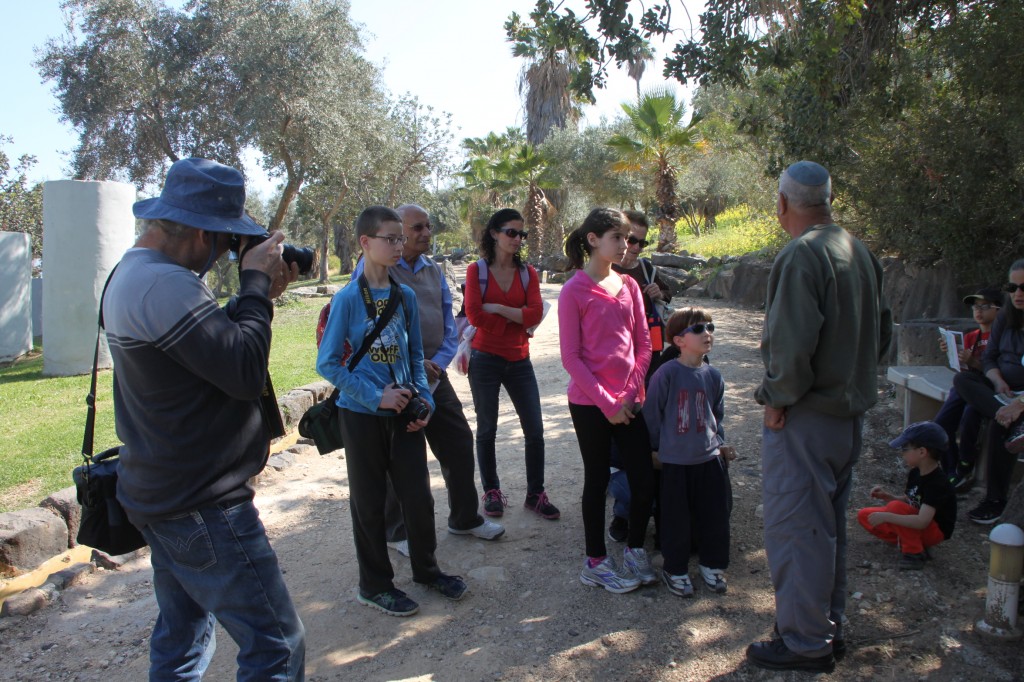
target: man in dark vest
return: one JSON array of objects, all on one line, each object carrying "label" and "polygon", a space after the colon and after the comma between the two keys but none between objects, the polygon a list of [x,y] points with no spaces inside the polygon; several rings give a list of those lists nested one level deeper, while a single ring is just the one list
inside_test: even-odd
[{"label": "man in dark vest", "polygon": [[[415,292],[419,309],[425,369],[436,407],[425,429],[425,436],[432,452],[440,464],[448,492],[449,506],[448,531],[453,534],[470,536],[493,541],[505,533],[504,527],[479,515],[479,496],[475,484],[474,438],[463,411],[463,407],[445,371],[457,351],[458,341],[452,307],[452,296],[442,269],[427,255],[431,248],[432,228],[427,211],[418,205],[406,204],[395,209],[403,219],[403,231],[407,241],[398,264],[390,268],[390,274],[398,283],[408,285]],[[399,505],[390,487],[386,512],[389,545],[403,554],[407,553],[406,536]]]}]

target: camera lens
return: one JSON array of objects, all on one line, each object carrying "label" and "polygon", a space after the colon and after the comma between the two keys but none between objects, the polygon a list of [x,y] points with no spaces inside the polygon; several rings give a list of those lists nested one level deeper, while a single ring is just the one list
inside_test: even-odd
[{"label": "camera lens", "polygon": [[306,247],[298,247],[288,244],[284,244],[282,255],[283,260],[290,265],[293,262],[297,264],[301,275],[308,275],[312,269],[314,264],[316,255],[313,249]]}]

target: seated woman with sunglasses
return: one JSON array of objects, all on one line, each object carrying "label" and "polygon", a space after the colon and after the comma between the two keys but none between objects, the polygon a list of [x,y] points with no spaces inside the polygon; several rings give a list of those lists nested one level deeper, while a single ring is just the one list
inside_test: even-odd
[{"label": "seated woman with sunglasses", "polygon": [[522,214],[513,209],[501,209],[491,217],[481,239],[481,260],[467,267],[465,297],[465,308],[469,323],[476,327],[469,364],[469,380],[477,418],[476,441],[478,463],[483,490],[484,512],[490,516],[502,516],[507,500],[502,492],[497,472],[495,446],[500,388],[504,386],[517,412],[524,435],[527,488],[524,507],[547,519],[558,519],[561,513],[548,499],[544,486],[545,447],[538,385],[529,354],[529,328],[541,322],[543,311],[538,276],[534,268],[523,263],[519,250],[527,235]]},{"label": "seated woman with sunglasses", "polygon": [[982,358],[983,375],[971,372],[960,372],[954,378],[954,388],[963,399],[983,416],[993,420],[989,429],[987,485],[986,497],[979,506],[967,513],[971,521],[986,525],[993,524],[1003,513],[1017,453],[1024,451],[1024,396],[1016,395],[1024,389],[1024,277],[1024,258],[1011,264],[1006,290],[1010,305],[1004,305],[992,328],[988,345]]},{"label": "seated woman with sunglasses", "polygon": [[647,236],[649,225],[646,215],[640,211],[630,210],[624,212],[629,223],[626,252],[620,263],[611,265],[616,273],[628,275],[637,282],[641,291],[651,336],[652,350],[652,361],[645,378],[645,383],[649,383],[650,379],[663,361],[660,355],[665,348],[673,345],[664,338],[664,330],[667,320],[663,320],[656,304],[667,303],[671,298],[671,289],[658,275],[657,269],[649,259],[640,257],[642,250],[648,246]]}]

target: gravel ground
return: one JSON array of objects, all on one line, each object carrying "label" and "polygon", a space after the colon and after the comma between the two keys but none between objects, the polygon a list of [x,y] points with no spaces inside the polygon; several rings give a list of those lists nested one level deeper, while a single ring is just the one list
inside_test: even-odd
[{"label": "gravel ground", "polygon": [[[357,569],[352,544],[345,465],[337,456],[319,457],[311,447],[298,454],[294,466],[262,475],[256,498],[307,629],[307,680],[796,680],[805,675],[762,672],[744,662],[746,644],[769,634],[775,614],[760,521],[760,410],[750,397],[762,374],[758,352],[761,312],[704,300],[687,302],[711,308],[718,328],[712,359],[727,381],[726,429],[740,456],[731,469],[735,498],[728,594],[716,595],[698,585],[696,599],[680,600],[660,585],[619,596],[581,585],[577,577],[584,556],[579,507],[583,470],[565,402],[566,376],[559,361],[554,310],[539,330],[532,349],[545,414],[548,492],[563,513],[560,521],[545,521],[520,507],[525,489],[521,431],[507,399],[499,420],[499,468],[511,506],[502,520],[508,533],[491,543],[446,533],[447,502],[437,462],[430,458],[440,566],[465,577],[471,590],[463,601],[452,604],[412,583],[407,560],[393,553],[398,586],[422,604],[415,618],[392,619],[355,601]],[[1022,644],[991,642],[973,633],[973,624],[983,613],[988,558],[987,529],[969,524],[964,513],[982,496],[979,489],[962,499],[957,532],[921,573],[898,573],[896,551],[874,540],[851,520],[848,656],[827,679],[1022,680]],[[157,613],[146,552],[118,571],[98,571],[66,592],[51,607],[30,616],[0,620],[0,680],[142,680],[148,668],[148,638]],[[868,503],[867,491],[878,482],[899,489],[905,476],[898,458],[884,444],[900,427],[900,415],[888,385],[883,380],[879,404],[866,418],[864,454],[857,470],[851,511]],[[222,630],[207,680],[233,679],[235,647]],[[456,374],[454,383],[474,424],[468,383]],[[544,297],[555,304],[558,286],[543,285]]]}]

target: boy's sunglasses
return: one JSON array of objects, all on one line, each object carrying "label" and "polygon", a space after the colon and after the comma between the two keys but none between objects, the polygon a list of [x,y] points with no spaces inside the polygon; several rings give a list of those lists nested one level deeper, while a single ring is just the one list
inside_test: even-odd
[{"label": "boy's sunglasses", "polygon": [[635,245],[639,244],[641,248],[646,248],[650,242],[646,240],[629,235],[626,240],[629,245]]},{"label": "boy's sunglasses", "polygon": [[686,334],[691,332],[698,335],[703,334],[706,330],[710,333],[714,333],[715,329],[714,323],[709,322],[707,323],[700,323],[687,327],[678,333],[677,336],[685,336]]},{"label": "boy's sunglasses", "polygon": [[1024,284],[1019,284],[1009,283],[1005,285],[1004,290],[1005,292],[1013,294],[1019,289],[1024,291]]},{"label": "boy's sunglasses", "polygon": [[528,232],[526,231],[517,230],[512,228],[503,228],[497,231],[502,233],[509,237],[513,239],[517,237],[517,236],[525,240],[528,236]]}]

